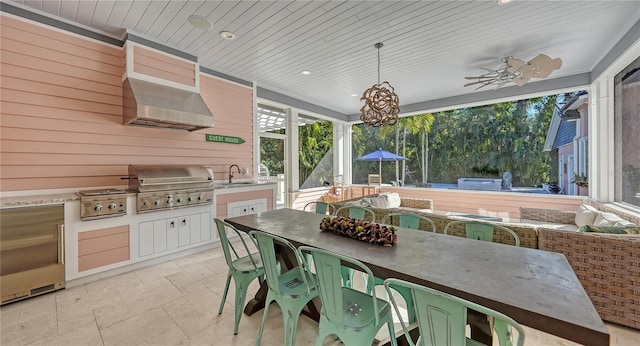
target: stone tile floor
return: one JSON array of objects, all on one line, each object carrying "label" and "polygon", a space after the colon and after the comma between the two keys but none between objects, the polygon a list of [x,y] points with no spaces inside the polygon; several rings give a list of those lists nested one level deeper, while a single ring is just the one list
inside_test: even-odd
[{"label": "stone tile floor", "polygon": [[[254,345],[263,313],[242,317],[238,336],[233,336],[234,288],[232,283],[222,315],[217,313],[223,292],[227,268],[221,249],[217,248],[197,254],[169,261],[112,277],[84,284],[7,305],[0,307],[0,346],[37,345],[245,345]],[[282,316],[277,304],[273,304],[270,310],[261,345],[283,345]],[[611,336],[611,345],[626,346],[640,345],[640,331],[607,323]],[[317,323],[304,316],[300,319],[297,335],[297,345],[314,345],[317,331]],[[576,344],[526,327],[526,345],[574,345]],[[339,341],[327,338],[324,345],[341,345]],[[249,299],[258,288],[257,280],[249,290]]]}]

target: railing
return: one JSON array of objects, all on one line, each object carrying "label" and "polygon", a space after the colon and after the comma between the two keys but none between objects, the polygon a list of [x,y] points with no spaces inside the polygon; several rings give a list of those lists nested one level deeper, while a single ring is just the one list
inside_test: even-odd
[{"label": "railing", "polygon": [[258,181],[276,181],[276,203],[280,205],[281,204],[285,204],[285,178],[284,174],[278,174],[274,176],[258,176]]}]

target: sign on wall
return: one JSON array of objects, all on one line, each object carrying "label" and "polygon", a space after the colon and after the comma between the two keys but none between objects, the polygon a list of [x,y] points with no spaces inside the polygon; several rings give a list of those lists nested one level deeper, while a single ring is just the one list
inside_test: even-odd
[{"label": "sign on wall", "polygon": [[232,144],[240,144],[245,143],[245,140],[239,137],[229,136],[210,134],[206,134],[206,141],[210,142],[214,142]]}]

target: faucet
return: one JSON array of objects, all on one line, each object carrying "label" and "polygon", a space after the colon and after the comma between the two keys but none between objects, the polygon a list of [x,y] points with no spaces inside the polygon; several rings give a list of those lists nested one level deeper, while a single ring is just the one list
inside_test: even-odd
[{"label": "faucet", "polygon": [[234,164],[229,167],[229,185],[230,183],[231,185],[233,176],[232,169],[235,165],[236,168],[238,173],[241,173],[241,171],[238,165],[236,164]]}]

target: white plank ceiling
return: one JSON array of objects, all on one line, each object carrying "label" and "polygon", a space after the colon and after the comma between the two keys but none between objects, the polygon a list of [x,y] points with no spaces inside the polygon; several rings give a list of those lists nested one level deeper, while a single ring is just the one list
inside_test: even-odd
[{"label": "white plank ceiling", "polygon": [[[502,65],[500,59],[510,55],[527,61],[541,53],[564,60],[562,68],[552,73],[549,79],[590,72],[614,46],[640,19],[640,1],[516,1],[500,6],[495,0],[477,1],[208,1],[12,0],[22,6],[44,12],[55,18],[82,24],[121,39],[126,29],[146,38],[198,56],[201,66],[249,81],[254,81],[260,86],[346,114],[357,114],[361,106],[360,96],[364,90],[377,82],[377,53],[373,45],[377,42],[385,43],[381,51],[381,81],[389,81],[400,97],[401,105],[473,93],[474,87],[464,88],[465,76],[476,76],[483,72],[482,67],[496,68]],[[206,17],[214,24],[211,30],[196,29],[186,19],[193,14]],[[234,32],[235,40],[223,40],[219,34],[222,30]],[[301,75],[302,69],[311,71],[311,75]]]}]

